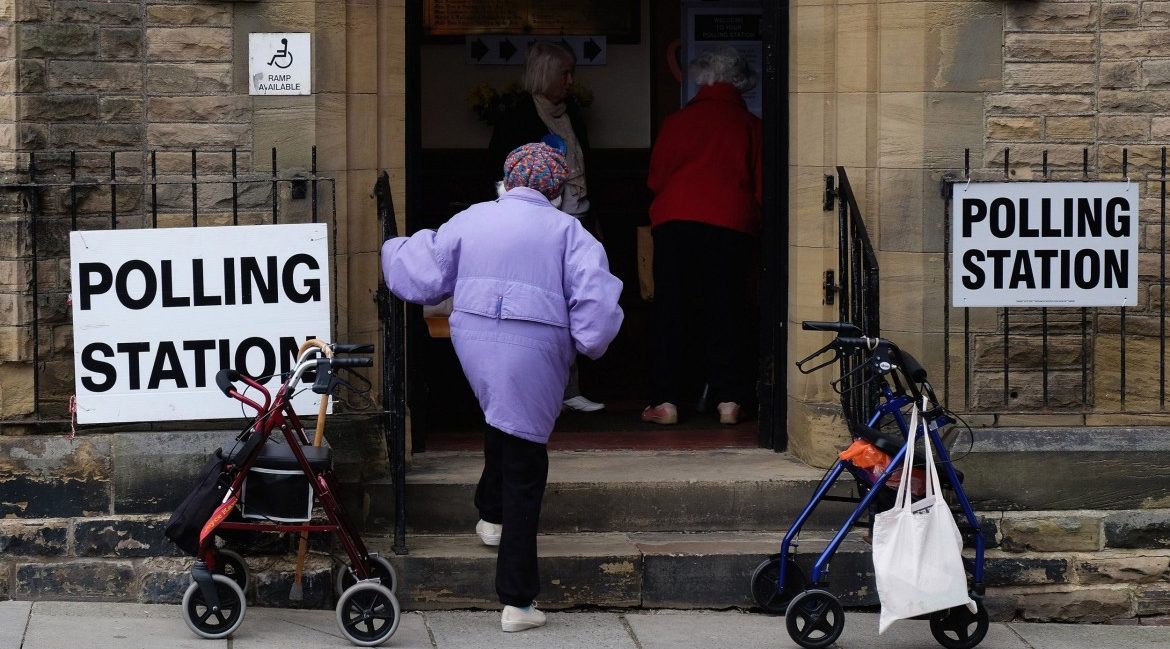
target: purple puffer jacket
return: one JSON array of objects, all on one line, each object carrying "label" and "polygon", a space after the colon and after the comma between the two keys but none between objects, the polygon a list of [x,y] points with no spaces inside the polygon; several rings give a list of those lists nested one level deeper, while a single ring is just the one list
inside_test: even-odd
[{"label": "purple puffer jacket", "polygon": [[598,359],[618,333],[624,315],[617,303],[623,284],[609,272],[603,246],[573,218],[557,210],[537,191],[522,187],[510,190],[498,200],[477,204],[453,217],[436,231],[428,230],[384,242],[381,254],[382,270],[390,291],[406,301],[432,305],[454,295],[450,334],[458,357],[484,412],[487,423],[507,433],[538,443],[546,443],[561,407],[570,364],[577,352]]}]

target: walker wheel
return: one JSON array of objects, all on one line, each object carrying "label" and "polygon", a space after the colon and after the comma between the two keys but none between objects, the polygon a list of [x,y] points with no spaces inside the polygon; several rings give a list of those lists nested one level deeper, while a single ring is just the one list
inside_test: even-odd
[{"label": "walker wheel", "polygon": [[768,613],[782,615],[786,613],[789,602],[806,587],[803,570],[789,557],[785,574],[785,582],[778,590],[777,583],[779,577],[780,559],[778,554],[771,556],[756,567],[751,578],[752,595],[757,605]]},{"label": "walker wheel", "polygon": [[[397,579],[396,572],[388,560],[383,557],[371,554],[369,558],[370,566],[373,576],[379,579],[380,583],[393,593],[396,593]],[[349,566],[343,565],[338,569],[335,581],[335,592],[339,596],[358,581]]]},{"label": "walker wheel", "polygon": [[362,581],[347,589],[341,596],[336,607],[336,619],[341,632],[352,643],[359,646],[375,646],[382,643],[393,635],[397,629],[400,621],[400,609],[397,599],[389,589],[374,581]]},{"label": "walker wheel", "polygon": [[216,573],[212,577],[220,603],[219,610],[213,610],[208,606],[198,583],[191,583],[186,590],[182,602],[182,611],[185,623],[196,634],[207,639],[220,639],[230,635],[241,625],[246,609],[246,603],[242,589],[233,579]]},{"label": "walker wheel", "polygon": [[966,606],[959,606],[932,613],[929,619],[930,630],[937,642],[948,649],[971,649],[979,644],[987,634],[989,627],[989,616],[981,600],[976,599],[977,612],[973,614]]},{"label": "walker wheel", "polygon": [[831,594],[822,590],[810,590],[799,594],[790,602],[786,615],[786,628],[792,640],[805,649],[823,649],[833,644],[844,630],[844,611],[837,599]]}]

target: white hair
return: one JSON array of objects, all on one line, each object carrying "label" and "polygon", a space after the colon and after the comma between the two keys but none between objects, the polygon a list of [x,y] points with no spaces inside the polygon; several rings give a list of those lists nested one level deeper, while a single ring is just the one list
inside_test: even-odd
[{"label": "white hair", "polygon": [[727,46],[702,52],[690,65],[689,73],[696,86],[705,86],[720,83],[731,83],[741,94],[755,88],[757,80],[756,75],[748,63],[735,48]]}]

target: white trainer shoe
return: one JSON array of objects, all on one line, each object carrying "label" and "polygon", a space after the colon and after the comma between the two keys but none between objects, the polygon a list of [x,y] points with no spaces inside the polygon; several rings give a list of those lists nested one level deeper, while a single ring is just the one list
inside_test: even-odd
[{"label": "white trainer shoe", "polygon": [[546,617],[544,613],[537,609],[535,601],[527,607],[523,608],[511,606],[505,606],[501,616],[501,627],[504,632],[517,632],[539,627],[546,625]]},{"label": "white trainer shoe", "polygon": [[595,402],[581,395],[579,395],[563,401],[564,408],[580,412],[595,412],[604,409],[605,405],[603,403]]},{"label": "white trainer shoe", "polygon": [[502,533],[502,525],[488,522],[481,518],[476,525],[476,532],[485,546],[499,546]]}]

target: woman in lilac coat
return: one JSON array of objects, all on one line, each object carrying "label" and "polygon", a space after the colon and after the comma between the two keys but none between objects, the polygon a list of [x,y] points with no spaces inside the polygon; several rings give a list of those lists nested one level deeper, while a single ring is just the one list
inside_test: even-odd
[{"label": "woman in lilac coat", "polygon": [[500,622],[504,631],[518,631],[543,625],[546,618],[532,603],[539,590],[536,537],[548,466],[546,444],[560,410],[571,363],[578,352],[595,359],[602,355],[617,333],[624,315],[617,303],[623,284],[609,272],[604,248],[578,221],[555,208],[549,201],[560,194],[568,170],[563,155],[545,144],[535,143],[516,148],[505,160],[505,192],[498,200],[477,204],[453,217],[436,231],[427,230],[386,241],[382,248],[381,265],[389,289],[403,300],[430,305],[454,296],[450,327],[455,351],[490,427],[485,433],[485,466],[474,498],[481,517],[476,529],[485,545],[499,545],[495,585],[504,608]]}]

